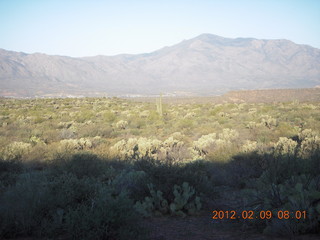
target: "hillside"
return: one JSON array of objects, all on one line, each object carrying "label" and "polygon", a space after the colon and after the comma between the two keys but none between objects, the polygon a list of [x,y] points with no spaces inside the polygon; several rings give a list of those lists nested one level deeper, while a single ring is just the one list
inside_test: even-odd
[{"label": "hillside", "polygon": [[54,56],[37,53],[33,54],[19,53],[0,49],[0,95],[20,97],[81,95],[85,96],[118,95],[139,94],[143,95],[163,93],[195,95],[211,95],[224,93],[230,90],[249,89],[282,88],[302,88],[313,87],[320,84],[320,50],[309,46],[296,44],[288,40],[262,40],[251,38],[225,38],[210,34],[203,34],[197,37],[150,53],[133,55],[101,56],[77,58],[62,56]]}]

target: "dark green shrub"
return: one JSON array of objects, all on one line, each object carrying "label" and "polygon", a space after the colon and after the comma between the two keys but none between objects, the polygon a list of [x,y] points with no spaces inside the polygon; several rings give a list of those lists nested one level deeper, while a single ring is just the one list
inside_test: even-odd
[{"label": "dark green shrub", "polygon": [[73,239],[137,239],[141,238],[141,232],[138,227],[138,216],[133,208],[133,201],[129,199],[125,192],[122,192],[114,197],[111,190],[103,187],[97,194],[88,204],[82,204],[70,210],[66,213],[66,225],[67,231]]},{"label": "dark green shrub", "polygon": [[45,218],[49,210],[46,202],[49,197],[48,192],[48,181],[44,173],[27,173],[20,176],[15,185],[8,188],[6,192],[4,192],[0,198],[0,237],[13,237],[21,235],[26,236],[36,235],[37,236],[41,235],[39,228],[43,219]]},{"label": "dark green shrub", "polygon": [[78,178],[87,177],[97,177],[103,174],[106,169],[106,163],[95,155],[90,153],[84,153],[73,154],[71,157],[65,156],[63,156],[59,158],[52,161],[52,165],[54,169],[61,173],[62,172],[67,172],[75,174]]}]

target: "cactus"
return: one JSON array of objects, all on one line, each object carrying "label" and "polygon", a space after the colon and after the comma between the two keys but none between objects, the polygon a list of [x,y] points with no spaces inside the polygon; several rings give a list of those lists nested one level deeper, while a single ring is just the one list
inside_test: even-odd
[{"label": "cactus", "polygon": [[185,210],[189,215],[193,215],[201,209],[201,204],[200,199],[199,197],[195,197],[195,199],[191,200],[193,197],[195,193],[195,189],[192,187],[186,182],[184,182],[181,187],[174,184],[174,188],[173,193],[175,197],[174,202],[170,204],[170,206],[171,214],[183,217],[186,216]]},{"label": "cactus", "polygon": [[294,155],[296,151],[296,148],[298,144],[297,142],[291,139],[284,137],[280,137],[278,142],[275,144],[274,145],[274,149],[275,155],[279,156],[282,155],[282,156],[285,155],[291,156],[289,155]]},{"label": "cactus", "polygon": [[151,197],[146,197],[144,201],[142,202],[138,201],[135,205],[135,209],[144,216],[147,217],[151,216],[154,212],[155,215],[161,216],[162,214],[166,214],[168,211],[168,202],[162,197],[163,193],[159,190],[155,191],[154,188],[153,184],[148,184],[148,186]]},{"label": "cactus", "polygon": [[264,127],[265,126],[270,129],[273,127],[277,126],[277,124],[278,124],[276,119],[271,117],[272,116],[267,115],[263,115],[265,116],[262,116],[261,123]]},{"label": "cactus", "polygon": [[1,157],[5,160],[22,159],[20,158],[31,151],[32,145],[28,143],[20,142],[13,142],[11,143],[5,147]]},{"label": "cactus", "polygon": [[117,128],[121,130],[126,129],[127,125],[128,127],[128,122],[123,120],[121,120],[116,123],[116,128]]},{"label": "cactus", "polygon": [[246,141],[242,147],[241,148],[242,152],[247,153],[255,151],[257,148],[257,142],[255,141],[246,140]]},{"label": "cactus", "polygon": [[169,205],[167,200],[163,198],[163,193],[159,190],[155,191],[153,185],[151,184],[148,185],[149,191],[151,196],[145,198],[143,202],[138,201],[135,205],[135,209],[141,214],[146,217],[152,216],[153,214],[157,216],[161,216],[170,212],[171,214],[176,216],[185,217],[187,214],[192,215],[196,214],[201,208],[200,198],[198,197],[192,198],[195,194],[195,189],[185,182],[181,185],[183,186],[174,185],[173,189],[173,193],[175,197],[173,202]]},{"label": "cactus", "polygon": [[158,114],[161,116],[163,115],[162,106],[162,94],[160,94],[160,97],[156,99],[156,103],[157,109]]}]

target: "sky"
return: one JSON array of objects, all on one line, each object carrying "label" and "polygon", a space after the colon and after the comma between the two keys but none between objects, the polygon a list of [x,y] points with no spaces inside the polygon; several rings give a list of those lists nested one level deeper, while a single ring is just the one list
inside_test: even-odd
[{"label": "sky", "polygon": [[229,38],[244,37],[249,37],[261,39],[287,39],[299,44],[306,44],[320,49],[320,0],[164,0],[160,1],[154,0],[25,0],[0,0],[0,48],[19,52],[32,53],[38,52],[47,54],[77,57],[103,55],[132,54],[152,52],[166,46],[174,45],[186,39],[193,38],[203,33],[209,33]]}]

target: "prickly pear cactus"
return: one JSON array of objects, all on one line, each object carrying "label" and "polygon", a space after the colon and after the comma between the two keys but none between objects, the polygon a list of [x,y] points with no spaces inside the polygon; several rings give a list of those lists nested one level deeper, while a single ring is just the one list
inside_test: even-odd
[{"label": "prickly pear cactus", "polygon": [[144,201],[142,202],[138,201],[135,205],[136,210],[144,216],[147,217],[151,216],[153,214],[157,216],[160,216],[167,213],[169,209],[168,201],[163,198],[163,193],[159,190],[155,191],[154,188],[153,184],[148,184],[148,186],[151,197],[146,197]]},{"label": "prickly pear cactus", "polygon": [[185,211],[189,214],[194,214],[201,209],[200,197],[196,197],[192,200],[191,200],[193,197],[195,193],[195,189],[192,187],[186,182],[185,182],[180,186],[174,185],[174,188],[173,193],[175,197],[174,202],[170,204],[170,206],[171,214],[184,217],[186,215]]},{"label": "prickly pear cactus", "polygon": [[150,183],[148,186],[150,194],[150,197],[146,197],[142,202],[138,201],[135,205],[136,210],[144,216],[147,217],[154,215],[159,216],[170,213],[176,216],[185,217],[187,214],[192,215],[196,214],[201,208],[201,204],[200,197],[195,196],[195,189],[185,182],[180,186],[174,185],[173,189],[174,201],[169,204],[167,200],[163,198],[163,193],[159,190],[154,190],[154,186]]}]

